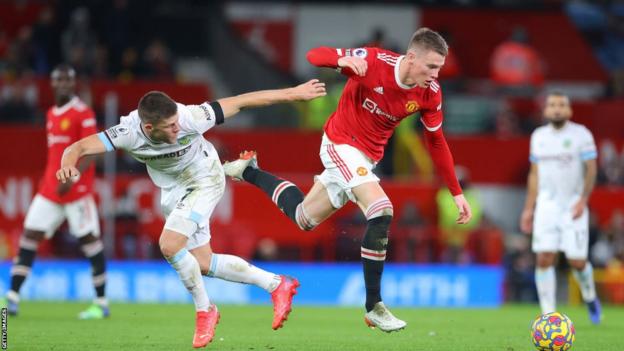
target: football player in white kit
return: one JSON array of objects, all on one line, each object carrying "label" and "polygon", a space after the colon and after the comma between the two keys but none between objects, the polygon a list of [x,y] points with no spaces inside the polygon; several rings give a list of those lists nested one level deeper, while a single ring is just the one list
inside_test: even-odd
[{"label": "football player in white kit", "polygon": [[202,274],[230,281],[253,284],[264,289],[271,294],[274,306],[273,329],[281,328],[290,311],[292,299],[299,284],[296,279],[271,273],[254,266],[236,256],[212,253],[210,242],[209,219],[217,203],[223,194],[225,185],[224,173],[217,152],[211,143],[204,139],[202,134],[245,108],[270,105],[277,103],[311,99],[325,95],[325,85],[316,79],[292,88],[253,92],[198,105],[185,105],[177,103],[162,92],[152,91],[143,96],[137,109],[121,119],[120,123],[103,132],[86,137],[71,145],[65,151],[56,177],[64,183],[80,175],[76,165],[80,157],[122,149],[141,162],[145,163],[151,179],[161,190],[161,203],[166,220],[159,242],[161,251],[166,259],[179,275],[182,282],[192,295],[196,309],[196,324],[193,347],[205,347],[212,339],[220,316],[216,306],[211,303],[204,287]]},{"label": "football player in white kit", "polygon": [[583,299],[588,307],[590,319],[594,324],[599,324],[601,319],[601,306],[596,293],[592,265],[587,259],[588,254],[589,228],[587,203],[595,182],[597,167],[596,163],[597,151],[592,134],[586,127],[570,121],[572,111],[569,98],[561,93],[550,93],[546,99],[543,114],[549,124],[537,128],[531,136],[530,147],[531,170],[528,177],[527,196],[520,222],[521,230],[527,234],[533,232],[532,249],[537,254],[535,277],[540,304],[543,313],[555,312],[556,302],[556,278],[554,266],[558,252],[563,252],[573,270],[573,274],[580,286]]}]

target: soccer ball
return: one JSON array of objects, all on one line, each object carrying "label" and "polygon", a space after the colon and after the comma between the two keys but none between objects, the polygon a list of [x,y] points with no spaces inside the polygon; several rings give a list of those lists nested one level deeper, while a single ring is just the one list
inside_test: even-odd
[{"label": "soccer ball", "polygon": [[532,341],[537,350],[546,351],[562,351],[570,349],[575,339],[575,329],[571,320],[564,314],[556,312],[539,315],[532,324],[531,333]]}]

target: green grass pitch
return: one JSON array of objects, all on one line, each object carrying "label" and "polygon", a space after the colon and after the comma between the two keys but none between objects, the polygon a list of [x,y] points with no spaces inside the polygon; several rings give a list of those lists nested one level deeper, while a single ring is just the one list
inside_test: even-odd
[{"label": "green grass pitch", "polygon": [[[270,306],[235,306],[221,305],[220,309],[222,316],[213,341],[206,349],[259,351],[264,350],[382,350],[501,350],[505,351],[532,350],[528,327],[538,312],[537,305],[508,305],[498,309],[393,309],[394,313],[408,322],[407,328],[401,332],[388,334],[367,328],[363,321],[363,311],[358,308],[296,306],[283,329],[276,331],[271,330],[272,311]],[[8,350],[192,350],[191,343],[194,325],[194,312],[191,305],[112,304],[111,319],[95,321],[78,321],[75,315],[86,305],[75,303],[60,303],[22,302],[20,316],[8,319]],[[572,350],[624,350],[624,307],[605,307],[603,325],[591,326],[583,306],[561,308],[561,312],[568,314],[576,326],[576,341]]]}]

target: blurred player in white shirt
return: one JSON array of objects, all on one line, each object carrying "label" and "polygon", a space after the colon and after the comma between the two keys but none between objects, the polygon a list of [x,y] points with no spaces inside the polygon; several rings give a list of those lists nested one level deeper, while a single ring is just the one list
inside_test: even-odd
[{"label": "blurred player in white shirt", "polygon": [[196,310],[196,324],[193,347],[205,347],[212,339],[220,316],[216,306],[211,303],[203,285],[202,275],[238,282],[256,285],[271,294],[274,306],[273,329],[281,328],[290,311],[292,299],[299,284],[296,279],[271,273],[254,266],[236,256],[213,253],[210,244],[209,219],[225,188],[225,177],[219,158],[213,145],[203,138],[203,133],[239,112],[243,108],[262,106],[291,101],[308,100],[325,95],[325,85],[315,79],[294,88],[260,91],[203,103],[199,105],[185,105],[177,103],[162,92],[149,92],[140,100],[138,109],[121,118],[120,124],[112,127],[103,132],[86,137],[68,147],[65,151],[57,177],[63,184],[79,175],[76,165],[80,157],[122,149],[141,162],[145,163],[150,177],[161,190],[161,203],[166,220],[159,242],[161,251],[166,259],[177,272],[182,282],[192,295]]},{"label": "blurred player in white shirt", "polygon": [[520,223],[521,230],[526,233],[533,233],[532,249],[537,255],[535,278],[542,313],[554,312],[556,308],[556,276],[554,267],[558,252],[563,252],[573,270],[573,274],[580,286],[583,299],[587,304],[591,321],[595,324],[599,324],[601,319],[601,307],[596,292],[593,276],[593,267],[588,260],[589,226],[587,202],[595,183],[597,168],[596,162],[597,154],[595,143],[591,133],[586,127],[568,120],[573,116],[569,98],[561,93],[550,93],[546,99],[543,115],[549,123],[536,129],[531,136],[530,149],[531,170],[528,177],[527,196]]}]

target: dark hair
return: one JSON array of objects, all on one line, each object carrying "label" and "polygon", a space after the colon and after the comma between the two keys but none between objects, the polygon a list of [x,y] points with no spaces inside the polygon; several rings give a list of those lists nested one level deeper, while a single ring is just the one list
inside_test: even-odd
[{"label": "dark hair", "polygon": [[138,107],[138,113],[142,122],[156,124],[161,120],[173,116],[177,111],[177,106],[174,100],[164,93],[159,91],[150,91],[140,99]]},{"label": "dark hair", "polygon": [[54,67],[50,74],[50,78],[54,79],[60,72],[64,72],[67,73],[70,78],[75,78],[76,74],[76,73],[73,67],[68,64],[64,63],[61,63]]},{"label": "dark hair", "polygon": [[424,27],[417,30],[413,35],[408,45],[408,50],[413,49],[423,49],[427,51],[433,51],[443,56],[448,56],[448,45],[443,37],[437,32],[425,27]]},{"label": "dark hair", "polygon": [[565,97],[569,99],[569,96],[562,91],[560,90],[552,90],[547,92],[546,97],[551,96],[556,96]]}]

